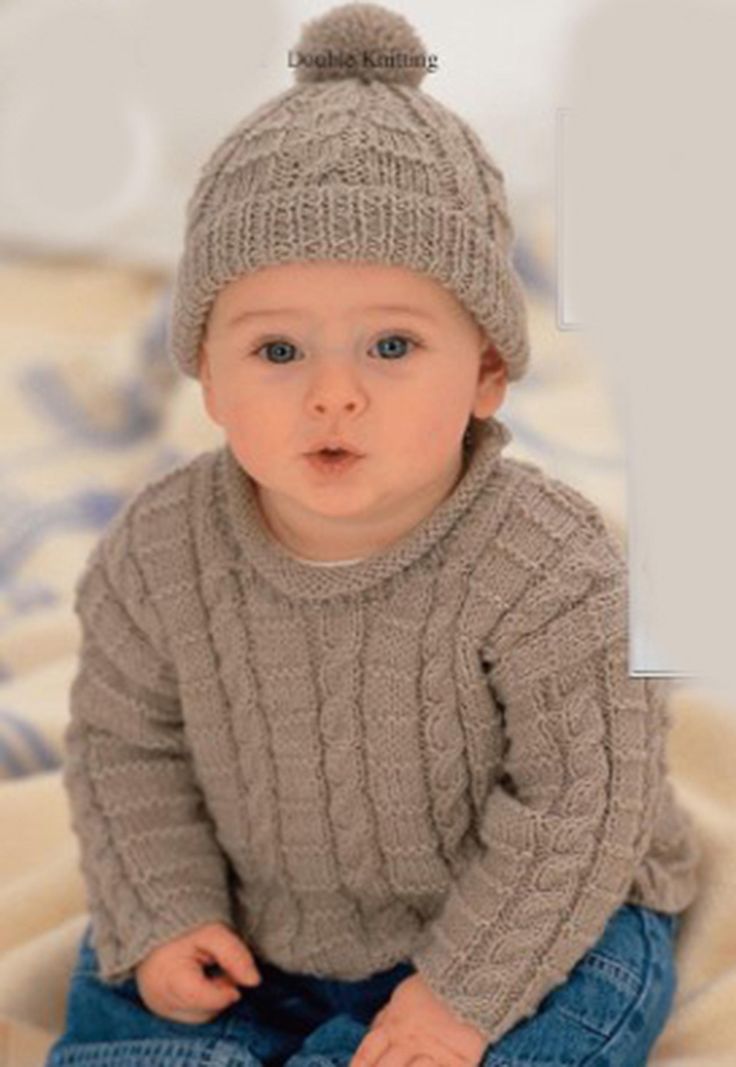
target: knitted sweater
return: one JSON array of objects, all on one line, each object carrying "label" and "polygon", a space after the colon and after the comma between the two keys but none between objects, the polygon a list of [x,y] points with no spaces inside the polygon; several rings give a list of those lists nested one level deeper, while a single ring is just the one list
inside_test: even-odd
[{"label": "knitted sweater", "polygon": [[667,777],[668,680],[627,676],[627,574],[624,554],[593,502],[533,464],[501,455],[512,433],[493,418],[482,425],[464,472],[446,499],[395,544],[346,566],[318,567],[287,553],[267,530],[248,476],[227,445],[200,454],[144,487],[114,518],[86,562],[74,594],[83,633],[66,734],[65,778],[103,980],[124,981],[151,949],[208,921],[228,922],[257,954],[289,971],[355,981],[407,959],[454,1011],[494,1042],[537,1007],[600,937],[613,910],[628,901],[676,914],[694,900],[699,850],[689,816],[677,803]]}]

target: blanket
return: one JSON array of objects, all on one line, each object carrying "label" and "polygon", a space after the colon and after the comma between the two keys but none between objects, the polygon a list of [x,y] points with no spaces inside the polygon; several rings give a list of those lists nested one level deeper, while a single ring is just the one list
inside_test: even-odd
[{"label": "blanket", "polygon": [[[0,268],[0,418],[3,429],[0,456],[0,988],[0,1067],[41,1067],[48,1049],[63,1027],[70,974],[87,917],[84,886],[61,779],[62,741],[80,633],[71,606],[74,582],[90,550],[118,508],[148,480],[222,440],[220,430],[206,417],[198,385],[176,373],[166,357],[164,327],[170,296],[170,278],[146,270],[94,262],[40,259],[6,261]],[[736,880],[736,717],[731,709],[691,680],[677,680],[668,755],[674,791],[698,827],[703,848],[700,896],[686,914],[677,945],[679,983],[674,1010],[650,1057],[651,1067],[732,1067],[736,1062],[736,924],[731,903]],[[604,371],[585,347],[582,335],[557,329],[555,317],[553,220],[541,209],[519,219],[515,259],[528,296],[533,358],[528,376],[512,386],[499,414],[515,435],[507,454],[538,463],[594,499],[623,539],[626,529],[625,454]]]}]

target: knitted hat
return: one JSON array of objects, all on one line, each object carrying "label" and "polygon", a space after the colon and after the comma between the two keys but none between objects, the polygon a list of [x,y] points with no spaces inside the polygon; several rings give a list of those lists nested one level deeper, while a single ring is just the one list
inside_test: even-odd
[{"label": "knitted hat", "polygon": [[206,320],[217,293],[227,282],[266,265],[305,260],[349,260],[401,266],[429,275],[445,286],[475,318],[506,362],[509,381],[522,377],[529,359],[526,310],[522,286],[509,258],[515,232],[507,212],[503,175],[468,124],[420,88],[428,58],[422,43],[405,17],[374,3],[347,3],[305,24],[289,65],[295,65],[295,85],[259,107],[240,122],[218,146],[203,167],[187,205],[184,248],[175,276],[168,326],[170,354],[187,376],[198,377],[198,353]]}]

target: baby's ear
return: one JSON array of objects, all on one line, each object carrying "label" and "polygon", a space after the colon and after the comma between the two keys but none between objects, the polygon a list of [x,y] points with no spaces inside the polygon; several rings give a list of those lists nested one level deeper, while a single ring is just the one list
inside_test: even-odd
[{"label": "baby's ear", "polygon": [[505,397],[508,383],[508,369],[504,360],[493,343],[487,340],[487,345],[481,353],[474,414],[480,418],[486,418],[493,414],[501,405]]},{"label": "baby's ear", "polygon": [[506,363],[493,342],[486,338],[486,343],[481,353],[480,362],[480,371],[482,379],[489,378],[498,384],[507,382],[508,376]]}]

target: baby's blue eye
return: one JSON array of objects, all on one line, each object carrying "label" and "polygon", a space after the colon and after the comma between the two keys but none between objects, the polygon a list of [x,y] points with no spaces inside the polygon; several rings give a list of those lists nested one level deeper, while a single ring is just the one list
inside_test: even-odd
[{"label": "baby's blue eye", "polygon": [[[288,342],[282,341],[272,341],[266,343],[256,350],[257,352],[263,349],[273,351],[274,349],[283,351],[285,349],[293,348],[295,347]],[[286,361],[278,357],[275,360],[276,363],[281,363]]]},{"label": "baby's blue eye", "polygon": [[[394,342],[398,340],[400,346],[405,345],[408,340],[409,345],[415,343],[409,338],[399,334],[395,334],[381,339],[377,342],[377,346],[388,344],[390,345]],[[404,350],[397,352],[394,347],[394,351],[384,352],[392,359],[402,356],[404,354]]]},{"label": "baby's blue eye", "polygon": [[[379,351],[388,359],[397,359],[406,354],[406,347],[407,343],[419,348],[418,342],[407,336],[400,334],[393,334],[381,338],[376,344],[376,348],[387,345],[388,349],[384,348]],[[253,354],[258,354],[264,350],[267,354],[267,360],[272,363],[283,364],[291,361],[288,357],[288,350],[296,351],[296,346],[284,340],[273,340],[264,343],[254,350]],[[400,343],[397,351],[396,345],[396,341]],[[276,357],[271,360],[270,356]]]}]

